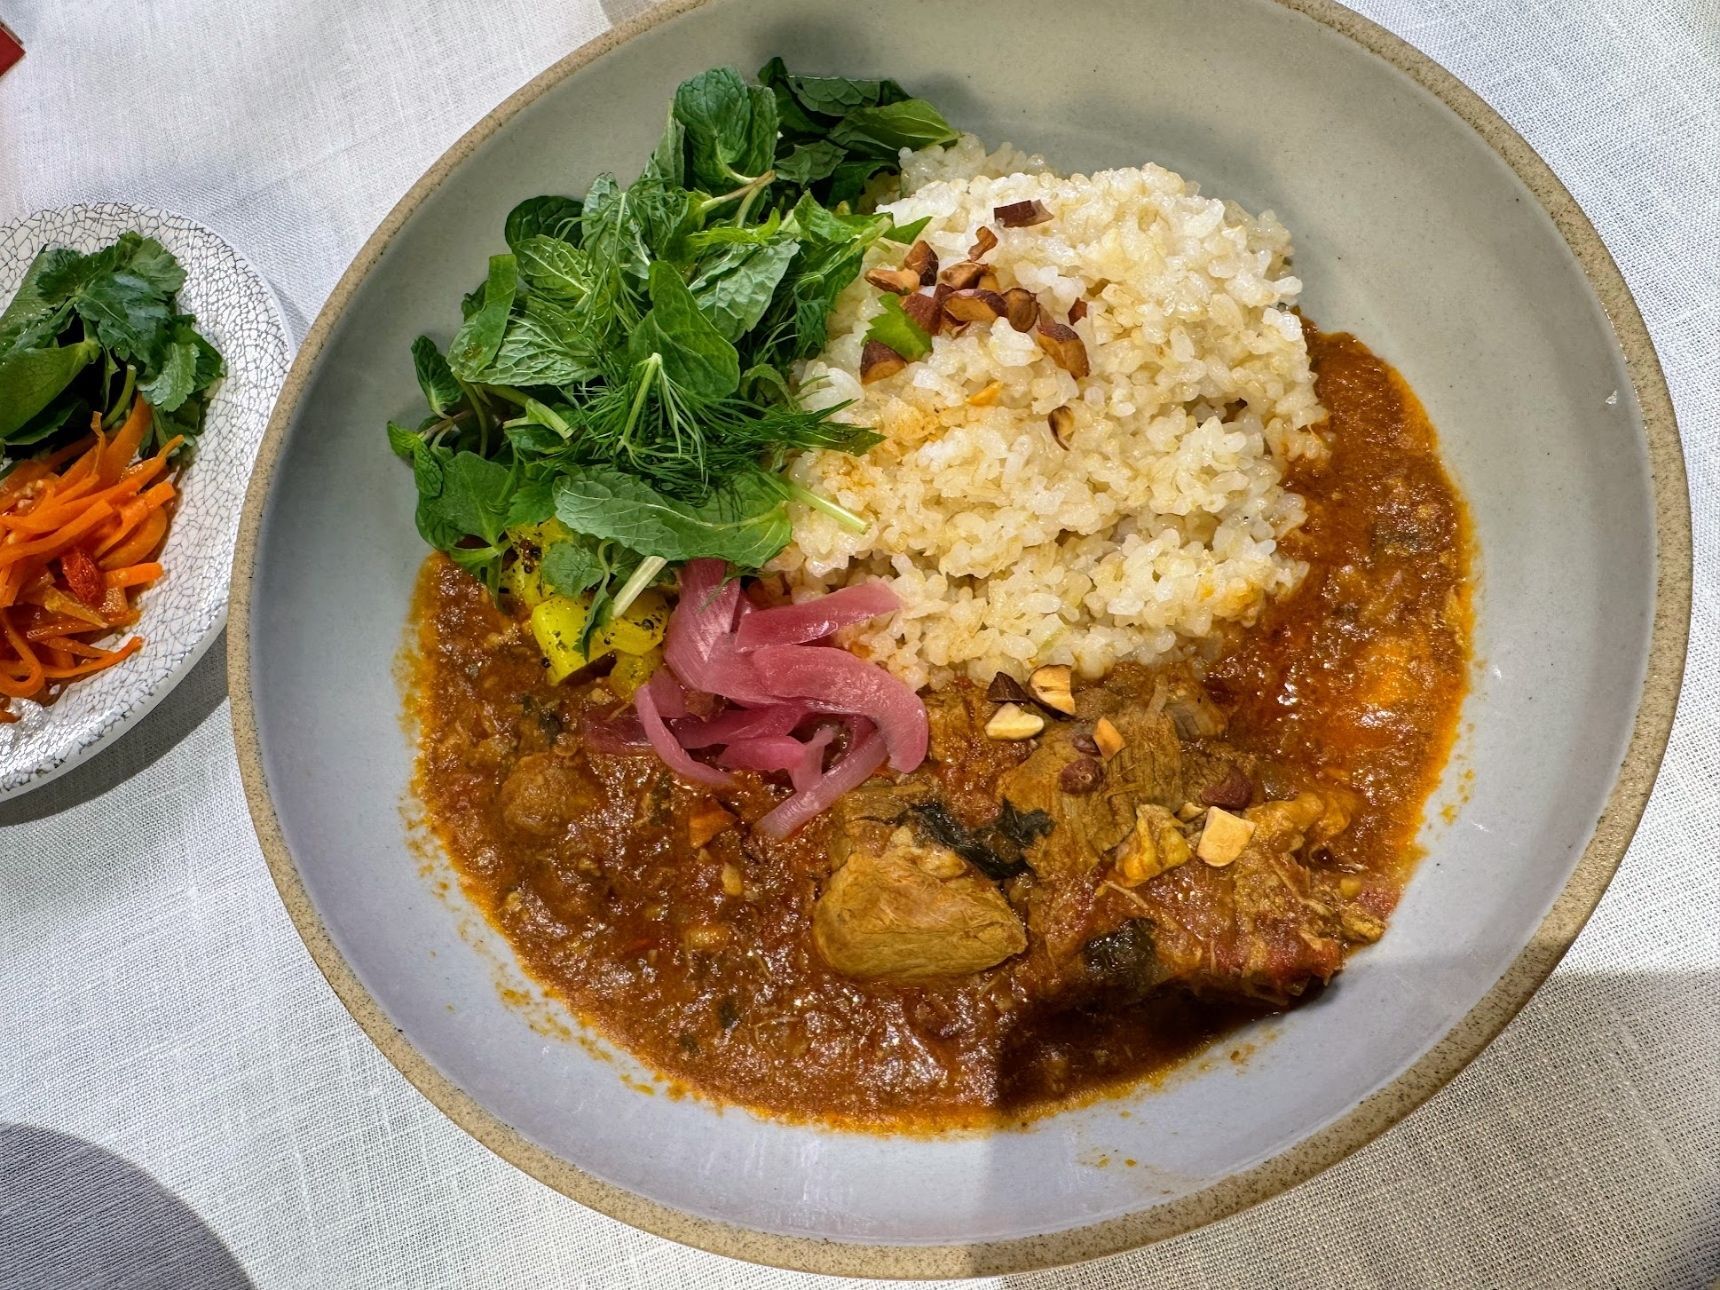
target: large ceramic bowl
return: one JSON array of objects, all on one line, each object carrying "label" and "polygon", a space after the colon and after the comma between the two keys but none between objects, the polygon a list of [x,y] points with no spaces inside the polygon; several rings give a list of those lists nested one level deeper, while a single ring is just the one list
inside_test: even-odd
[{"label": "large ceramic bowl", "polygon": [[[498,1153],[584,1203],[654,1232],[729,1254],[816,1270],[911,1275],[991,1272],[1109,1253],[1218,1218],[1306,1177],[1381,1132],[1452,1076],[1515,1012],[1567,948],[1617,865],[1648,794],[1673,712],[1689,605],[1688,509],[1673,419],[1649,340],[1617,271],[1574,203],[1526,145],[1456,81],[1400,43],[1324,0],[1115,0],[1111,2],[712,0],[667,8],[574,54],[502,105],[450,151],[390,214],[333,294],[295,363],[261,455],[235,575],[230,661],[240,756],[260,837],[291,915],[336,991],[384,1052],[439,1106]],[[1250,1061],[1191,1068],[1161,1090],[1063,1113],[1020,1131],[929,1140],[846,1135],[637,1091],[638,1069],[545,1033],[545,1018],[497,996],[508,950],[421,874],[401,823],[411,761],[392,670],[422,545],[412,527],[412,480],[390,454],[381,428],[416,402],[408,345],[480,277],[512,203],[539,191],[579,191],[597,170],[637,168],[679,79],[717,62],[752,70],[776,52],[802,67],[896,76],[993,141],[1009,139],[1075,169],[1156,159],[1290,225],[1311,317],[1358,333],[1401,368],[1427,403],[1474,517],[1481,557],[1476,671],[1460,746],[1423,839],[1428,852],[1388,933],[1320,1001],[1262,1029]]]}]

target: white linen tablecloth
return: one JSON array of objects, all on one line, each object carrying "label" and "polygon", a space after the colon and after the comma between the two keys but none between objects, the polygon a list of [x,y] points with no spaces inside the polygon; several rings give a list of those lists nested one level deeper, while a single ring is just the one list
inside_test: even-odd
[{"label": "white linen tablecloth", "polygon": [[[292,931],[253,839],[234,764],[221,645],[155,713],[94,761],[0,810],[0,1287],[795,1287],[836,1283],[751,1267],[669,1245],[587,1211],[504,1164],[449,1123],[382,1059],[336,1002]],[[1259,1286],[1693,1286],[1720,1275],[1720,657],[1715,531],[1720,465],[1720,12],[1715,0],[1361,0],[1356,6],[1441,61],[1498,108],[1550,162],[1599,227],[1636,293],[1672,382],[1696,501],[1697,579],[1688,686],[1657,794],[1617,882],[1560,970],[1497,1042],[1452,1085],[1394,1131],[1321,1177],[1226,1223],[1108,1262],[987,1283],[1012,1287]],[[636,9],[635,0],[385,0],[308,4],[285,0],[0,0],[0,17],[24,38],[29,56],[0,82],[0,220],[74,200],[109,197],[178,209],[221,231],[273,282],[300,337],[350,257],[397,197],[460,132],[533,73]]]}]

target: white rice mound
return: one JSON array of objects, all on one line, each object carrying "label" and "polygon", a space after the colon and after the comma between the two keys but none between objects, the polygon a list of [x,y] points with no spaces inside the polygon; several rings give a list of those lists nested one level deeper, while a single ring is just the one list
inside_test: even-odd
[{"label": "white rice mound", "polygon": [[[807,454],[793,468],[798,481],[867,519],[867,531],[856,535],[814,509],[796,514],[795,542],[777,561],[797,598],[880,577],[901,596],[902,612],[851,634],[845,642],[915,686],[1063,662],[1094,678],[1126,658],[1150,664],[1190,653],[1227,623],[1251,623],[1269,597],[1294,589],[1307,569],[1280,551],[1278,540],[1305,519],[1302,500],[1281,483],[1287,460],[1326,453],[1302,325],[1291,311],[1302,284],[1289,273],[1290,235],[1268,211],[1257,217],[1157,165],[1062,177],[1009,147],[990,154],[970,135],[953,147],[904,156],[903,197],[882,206],[900,224],[931,217],[922,235],[946,266],[963,259],[983,224],[1001,239],[986,259],[1004,288],[1023,285],[1060,321],[1079,298],[1089,307],[1076,326],[1093,371],[1079,382],[1005,321],[975,324],[896,375],[863,387],[857,376],[866,326],[881,309],[878,289],[858,280],[836,302],[826,351],[799,373],[804,399],[815,406],[850,401],[840,418],[873,427],[885,440],[863,456]],[[998,227],[994,206],[1037,198],[1054,217],[1037,227]],[[1076,427],[1066,450],[1050,436],[1047,415],[1067,403]],[[903,248],[882,242],[867,265],[899,263]]]}]

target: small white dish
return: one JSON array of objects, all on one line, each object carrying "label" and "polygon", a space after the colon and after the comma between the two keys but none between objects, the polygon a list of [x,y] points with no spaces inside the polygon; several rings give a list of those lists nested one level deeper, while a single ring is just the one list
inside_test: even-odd
[{"label": "small white dish", "polygon": [[179,482],[181,494],[163,551],[164,577],[142,595],[142,617],[134,631],[145,639],[144,649],[126,662],[71,685],[52,705],[16,702],[20,720],[0,727],[0,800],[31,791],[92,755],[146,713],[188,673],[225,625],[230,568],[244,497],[255,454],[291,357],[292,342],[279,304],[269,286],[223,238],[185,216],[151,208],[102,201],[42,211],[0,226],[0,303],[12,298],[37,251],[51,244],[91,253],[132,229],[158,241],[178,258],[187,276],[178,301],[226,358],[227,373],[215,390],[195,458]]}]

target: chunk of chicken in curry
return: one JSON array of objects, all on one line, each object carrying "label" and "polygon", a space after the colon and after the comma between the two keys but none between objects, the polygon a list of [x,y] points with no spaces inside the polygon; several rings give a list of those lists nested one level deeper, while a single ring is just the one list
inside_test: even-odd
[{"label": "chunk of chicken in curry", "polygon": [[[1295,774],[1224,743],[1224,716],[1190,677],[1123,667],[1104,682],[1077,692],[1074,719],[1055,726],[1030,753],[996,781],[998,806],[991,818],[967,824],[939,796],[940,774],[926,774],[850,795],[838,809],[831,851],[836,866],[815,907],[813,925],[818,948],[833,969],[856,978],[909,984],[982,971],[1024,951],[1039,990],[1074,1005],[1137,999],[1172,982],[1199,993],[1283,1004],[1330,978],[1340,967],[1346,945],[1373,939],[1377,920],[1344,896],[1336,879],[1310,867],[1308,854],[1348,828],[1356,797],[1338,785],[1302,785]],[[946,772],[973,744],[972,707],[958,692],[941,701],[932,757]],[[1109,760],[1096,761],[1091,730],[1102,719],[1121,737],[1121,746]],[[1093,764],[1097,775],[1070,774]]]}]

